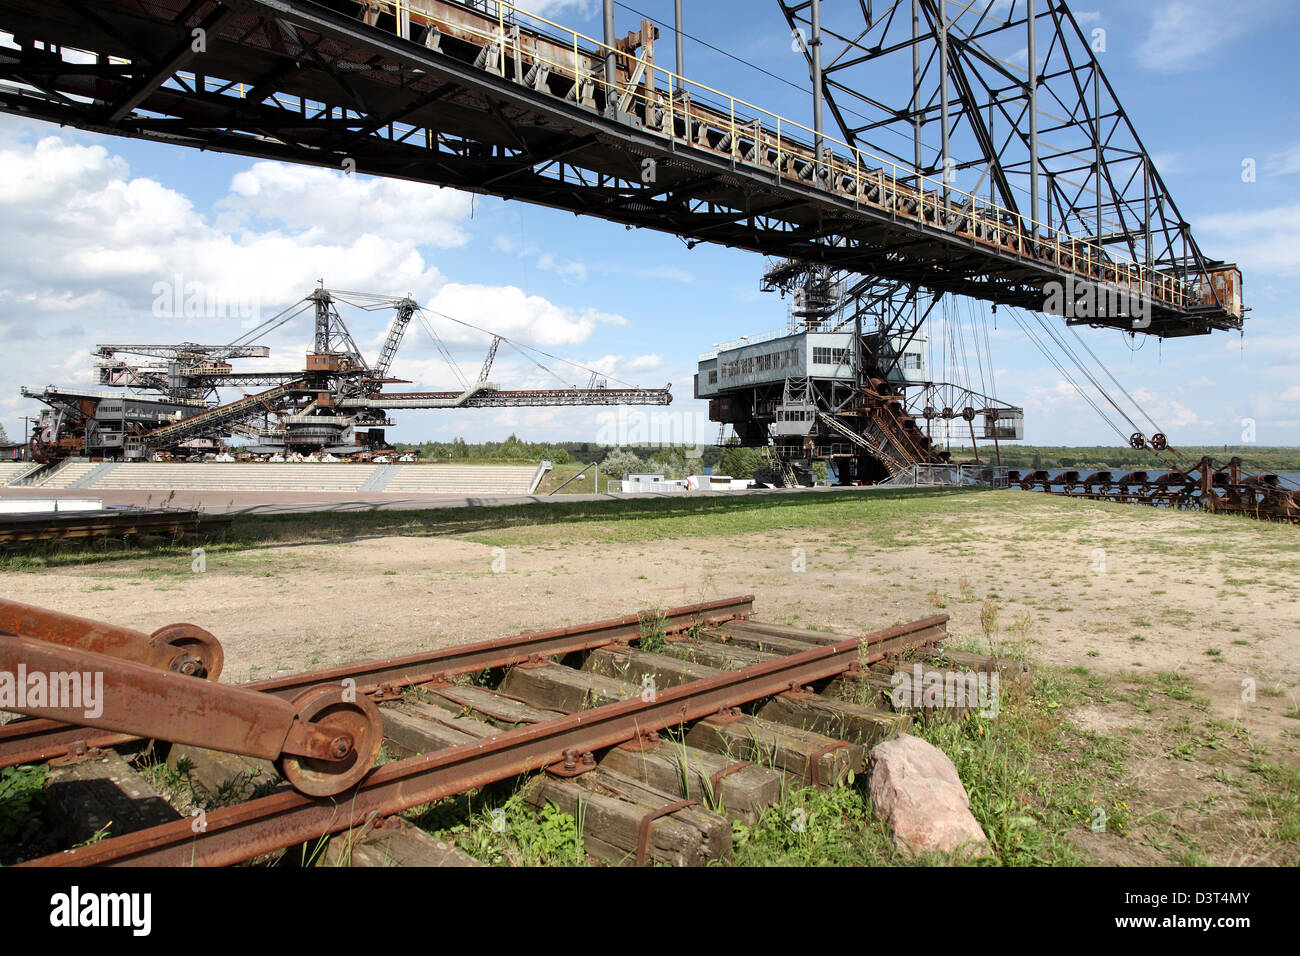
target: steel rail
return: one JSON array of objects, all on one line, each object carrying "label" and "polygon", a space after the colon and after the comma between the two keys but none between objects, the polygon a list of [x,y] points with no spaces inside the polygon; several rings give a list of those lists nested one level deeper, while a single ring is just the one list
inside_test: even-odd
[{"label": "steel rail", "polygon": [[[384,697],[408,686],[521,662],[533,657],[552,657],[640,637],[642,616],[628,615],[615,618],[391,658],[383,658],[269,679],[238,686],[290,700],[305,690],[318,685],[352,680],[357,693]],[[75,726],[44,718],[31,718],[0,725],[0,767],[49,760],[71,753],[123,744],[137,738],[121,733]],[[674,607],[663,612],[666,633],[750,616],[754,600],[752,594]]]},{"label": "steel rail", "polygon": [[136,534],[179,534],[183,533],[212,534],[230,529],[230,517],[206,515],[193,511],[99,511],[95,512],[55,512],[36,515],[20,514],[0,517],[0,545],[13,545],[36,541]]},{"label": "steel rail", "polygon": [[563,760],[566,752],[587,752],[622,744],[645,734],[705,718],[724,710],[844,673],[912,648],[938,643],[946,634],[947,615],[938,615],[707,678],[661,691],[649,701],[637,697],[380,766],[370,773],[355,790],[332,799],[310,799],[290,790],[208,813],[201,827],[182,820],[25,862],[23,866],[147,865],[155,866],[232,865],[271,852],[317,840],[362,823],[373,816],[386,816],[478,787],[540,769]]}]

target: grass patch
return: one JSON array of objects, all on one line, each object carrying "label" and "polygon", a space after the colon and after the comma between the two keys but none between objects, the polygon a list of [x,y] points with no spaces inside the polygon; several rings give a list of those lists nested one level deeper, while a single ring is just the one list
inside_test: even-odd
[{"label": "grass patch", "polygon": [[61,834],[49,831],[44,819],[45,797],[44,787],[49,771],[43,764],[0,768],[0,865],[7,866],[20,861],[54,852],[62,847]]},{"label": "grass patch", "polygon": [[445,842],[455,845],[482,862],[497,866],[570,866],[584,864],[586,851],[581,832],[581,820],[549,803],[539,810],[527,804],[521,791],[504,798],[486,795],[480,792],[461,795],[415,810],[407,818]]}]

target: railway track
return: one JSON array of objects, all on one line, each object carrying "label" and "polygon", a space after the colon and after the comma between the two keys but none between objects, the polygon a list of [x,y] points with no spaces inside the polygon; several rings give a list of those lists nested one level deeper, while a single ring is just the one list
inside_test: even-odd
[{"label": "railway track", "polygon": [[[204,813],[202,827],[182,818],[24,862],[26,866],[233,865],[341,834],[348,849],[372,839],[411,838],[397,814],[467,791],[521,779],[529,802],[578,813],[589,854],[614,862],[698,864],[730,853],[730,817],[753,818],[791,785],[832,786],[863,770],[868,747],[910,725],[910,717],[888,707],[888,665],[913,651],[936,654],[946,634],[947,616],[930,617],[851,638],[752,621],[753,597],[743,596],[674,608],[653,617],[636,615],[240,685],[240,690],[289,702],[331,686],[350,686],[380,713],[385,747],[398,758],[375,766],[355,786],[319,797],[284,785],[264,796]],[[0,727],[0,764],[75,760],[136,739],[136,735],[30,717]],[[966,666],[1001,667],[1001,662],[951,655]],[[12,615],[0,618],[0,631],[23,629]]]},{"label": "railway track", "polygon": [[15,548],[41,542],[111,537],[127,539],[148,536],[175,538],[185,534],[209,536],[228,531],[232,520],[228,517],[208,515],[196,511],[123,509],[82,512],[0,515],[0,548]]}]

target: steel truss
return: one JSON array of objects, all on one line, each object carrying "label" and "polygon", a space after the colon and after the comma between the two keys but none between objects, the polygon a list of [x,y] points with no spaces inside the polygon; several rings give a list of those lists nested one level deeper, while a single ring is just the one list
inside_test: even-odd
[{"label": "steel truss", "polygon": [[[1118,180],[1110,214],[1125,239],[1094,234],[1094,245],[1065,231],[1082,217],[1065,164],[1051,167],[1056,181],[1044,192],[1061,211],[1058,227],[1043,235],[1018,212],[1011,189],[995,190],[996,203],[915,184],[914,172],[854,146],[814,150],[798,123],[776,119],[735,99],[671,77],[627,49],[608,48],[618,80],[610,87],[603,49],[554,29],[506,19],[504,4],[475,8],[445,0],[317,4],[299,0],[155,0],[143,6],[131,0],[51,0],[36,7],[18,0],[0,0],[0,28],[18,37],[19,48],[0,50],[1,110],[124,136],[459,187],[728,245],[1039,310],[1045,283],[1076,276],[1100,286],[1140,291],[1152,298],[1151,323],[1141,331],[1170,337],[1241,326],[1241,308],[1220,298],[1185,227],[1178,228],[1179,247],[1133,244],[1132,175]],[[1108,150],[1102,178],[1117,177],[1127,119],[1114,135],[1098,134]],[[1152,191],[1146,209],[1177,219],[1157,176],[1144,175]],[[985,34],[948,27],[946,34],[971,59]],[[1010,177],[1018,167],[1008,155],[991,172]],[[1081,62],[1061,81],[1082,84],[1088,79]],[[990,102],[1016,116],[1004,91]],[[1048,15],[1067,17],[1061,5],[1043,0]],[[193,49],[196,28],[207,38],[201,55]],[[1131,323],[1110,318],[1096,323],[1131,330]],[[63,47],[94,54],[64,59]],[[1121,248],[1138,250],[1144,258],[1118,257]],[[1098,69],[1093,84],[1110,93]],[[983,156],[1006,154],[988,144]],[[1054,65],[1040,87],[1059,76]]]},{"label": "steel truss", "polygon": [[[841,134],[851,144],[870,142],[873,149],[927,175],[943,175],[969,193],[987,193],[992,202],[1042,224],[1123,252],[1128,258],[1190,277],[1204,276],[1213,264],[1204,257],[1099,63],[1097,46],[1105,47],[1104,31],[1087,36],[1063,0],[973,0],[894,0],[890,2],[827,5],[820,24],[824,100]],[[778,0],[790,27],[810,38],[814,0]],[[807,44],[803,48],[811,67],[813,54]]]}]

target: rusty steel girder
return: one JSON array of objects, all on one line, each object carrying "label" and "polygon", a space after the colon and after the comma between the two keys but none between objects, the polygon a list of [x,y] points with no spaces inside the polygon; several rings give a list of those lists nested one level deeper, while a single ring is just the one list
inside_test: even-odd
[{"label": "rusty steel girder", "polygon": [[0,633],[23,636],[77,650],[92,652],[142,664],[152,668],[217,681],[225,661],[220,642],[209,632],[193,624],[181,623],[166,625],[150,634],[15,601],[0,598]]}]

